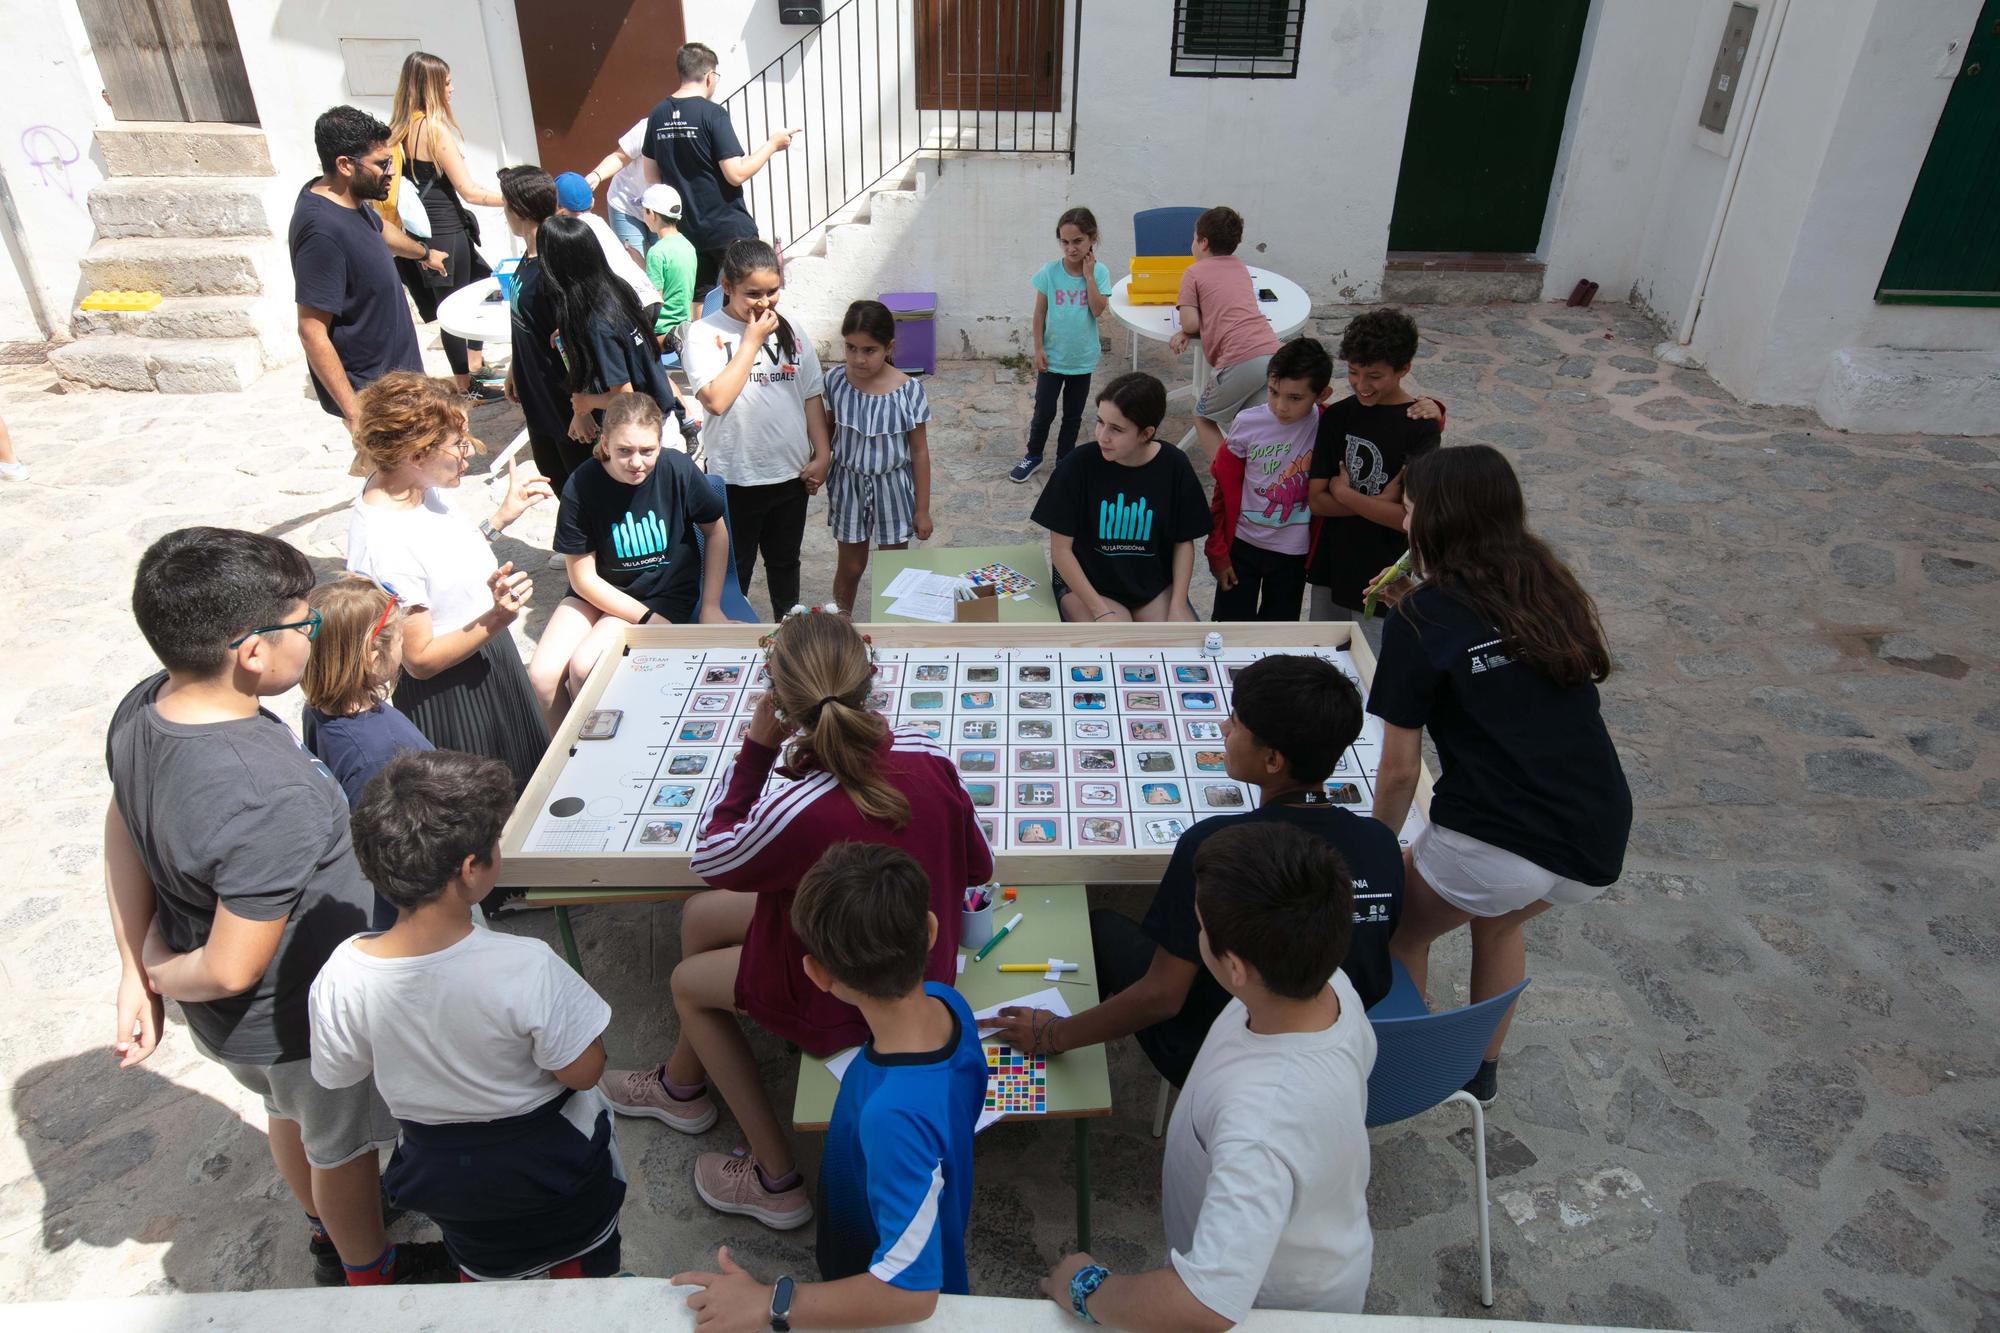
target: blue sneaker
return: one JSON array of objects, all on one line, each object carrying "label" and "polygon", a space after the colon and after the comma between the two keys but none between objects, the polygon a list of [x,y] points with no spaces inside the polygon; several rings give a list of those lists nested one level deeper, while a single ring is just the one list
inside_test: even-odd
[{"label": "blue sneaker", "polygon": [[1009,479],[1015,483],[1025,483],[1042,464],[1043,458],[1038,454],[1027,454],[1010,470]]}]

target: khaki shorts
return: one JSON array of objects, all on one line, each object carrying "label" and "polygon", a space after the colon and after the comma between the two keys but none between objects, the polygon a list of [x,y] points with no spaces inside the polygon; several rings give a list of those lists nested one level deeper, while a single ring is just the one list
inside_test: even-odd
[{"label": "khaki shorts", "polygon": [[1214,423],[1226,430],[1240,411],[1263,400],[1267,390],[1269,355],[1258,355],[1217,371],[1196,405],[1196,415]]},{"label": "khaki shorts", "polygon": [[241,1086],[261,1096],[267,1116],[298,1123],[307,1160],[314,1169],[334,1169],[379,1148],[396,1144],[399,1126],[377,1092],[371,1078],[344,1089],[325,1089],[312,1078],[309,1058],[269,1065],[238,1064],[219,1058],[196,1042],[202,1054],[223,1067]]},{"label": "khaki shorts", "polygon": [[1559,876],[1516,854],[1455,831],[1427,822],[1411,844],[1411,859],[1416,870],[1441,898],[1460,910],[1482,918],[1499,917],[1541,901],[1565,906],[1585,902],[1602,894],[1609,886],[1591,886]]}]

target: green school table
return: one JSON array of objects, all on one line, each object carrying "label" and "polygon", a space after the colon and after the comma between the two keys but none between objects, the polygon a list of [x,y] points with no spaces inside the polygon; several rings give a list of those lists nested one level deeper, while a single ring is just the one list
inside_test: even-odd
[{"label": "green school table", "polygon": [[911,567],[954,576],[988,564],[1003,563],[1037,582],[1026,600],[1001,599],[998,608],[999,623],[1059,623],[1061,618],[1054,596],[1053,579],[1045,543],[964,547],[921,546],[905,550],[875,551],[870,554],[871,620],[899,624],[927,623],[889,615],[883,589],[903,570]]},{"label": "green school table", "polygon": [[[986,958],[974,964],[970,950],[960,951],[967,961],[956,986],[974,1011],[1053,987],[1060,990],[1073,1014],[1099,1003],[1085,890],[1082,885],[1018,886],[1016,904],[996,903],[994,913],[996,930],[1018,911],[1023,920]],[[1003,1124],[1056,1118],[1073,1120],[1077,1161],[1075,1196],[1078,1249],[1088,1251],[1091,1243],[1089,1149],[1089,1120],[1111,1115],[1111,1097],[1106,1049],[1098,1044],[1048,1058],[1048,1111],[1042,1116],[1006,1115]],[[840,1086],[822,1059],[801,1056],[793,1116],[796,1130],[825,1130]],[[1042,961],[1051,957],[1077,963],[1078,971],[1066,974],[1078,984],[1047,982],[1040,973],[999,973],[997,964]]]}]

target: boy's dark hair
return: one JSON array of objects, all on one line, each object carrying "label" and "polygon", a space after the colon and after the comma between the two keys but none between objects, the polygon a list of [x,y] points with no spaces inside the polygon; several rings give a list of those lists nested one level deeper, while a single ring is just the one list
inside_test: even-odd
[{"label": "boy's dark hair", "polygon": [[905,997],[922,983],[929,953],[926,923],[930,894],[928,877],[917,861],[901,850],[874,843],[847,842],[831,845],[801,879],[791,906],[791,925],[808,952],[841,984],[870,997],[887,1000]]},{"label": "boy's dark hair", "polygon": [[1233,255],[1241,244],[1245,221],[1235,209],[1225,206],[1218,206],[1207,209],[1197,217],[1194,227],[1195,236],[1207,241],[1211,254],[1220,256]]},{"label": "boy's dark hair", "polygon": [[1196,904],[1212,955],[1232,954],[1257,971],[1264,986],[1277,996],[1310,1000],[1323,989],[1346,955],[1352,928],[1352,879],[1341,857],[1326,841],[1290,824],[1269,822],[1229,827],[1205,840],[1194,857]]},{"label": "boy's dark hair", "polygon": [[1414,360],[1419,344],[1419,334],[1416,324],[1398,308],[1382,308],[1366,312],[1353,318],[1344,331],[1340,346],[1340,358],[1350,365],[1386,364],[1397,370],[1407,369]]},{"label": "boy's dark hair", "polygon": [[468,856],[483,866],[489,864],[516,798],[510,769],[500,761],[455,751],[405,751],[389,761],[367,784],[350,814],[354,852],[363,872],[381,896],[402,911],[418,908],[439,898]]},{"label": "boy's dark hair", "polygon": [[1333,372],[1332,359],[1320,342],[1312,337],[1298,337],[1283,345],[1269,359],[1267,375],[1270,380],[1305,379],[1315,395],[1324,391],[1331,382]]},{"label": "boy's dark hair", "polygon": [[1263,745],[1279,751],[1293,779],[1315,785],[1326,781],[1341,756],[1360,734],[1363,716],[1362,701],[1356,686],[1334,665],[1317,656],[1283,654],[1267,656],[1237,671],[1232,699],[1233,717]]},{"label": "boy's dark hair", "polygon": [[553,179],[548,172],[539,166],[524,165],[499,169],[497,175],[505,206],[516,215],[538,225],[553,216],[557,209],[557,197]]},{"label": "boy's dark hair", "polygon": [[390,128],[371,114],[351,106],[341,105],[329,109],[318,117],[314,126],[315,147],[323,174],[330,176],[336,173],[336,160],[341,157],[359,160],[374,146],[388,143]]},{"label": "boy's dark hair", "polygon": [[677,74],[683,84],[704,78],[719,66],[719,58],[712,48],[700,42],[689,42],[680,47],[676,57]]},{"label": "boy's dark hair", "polygon": [[1149,373],[1135,371],[1121,375],[1110,381],[1096,396],[1095,403],[1111,402],[1138,429],[1157,428],[1166,416],[1167,397],[1164,385]]},{"label": "boy's dark hair", "polygon": [[229,660],[229,643],[256,627],[297,618],[291,614],[317,582],[305,554],[282,540],[242,530],[212,527],[190,527],[172,531],[157,539],[142,556],[133,582],[132,606],[137,626],[158,658],[171,673],[202,677],[213,676]]}]

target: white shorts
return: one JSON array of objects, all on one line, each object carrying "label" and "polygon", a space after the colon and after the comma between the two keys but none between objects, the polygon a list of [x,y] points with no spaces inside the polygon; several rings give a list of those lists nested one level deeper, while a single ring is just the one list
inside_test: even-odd
[{"label": "white shorts", "polygon": [[1588,901],[1602,894],[1609,886],[1591,886],[1559,876],[1519,855],[1427,821],[1411,845],[1412,864],[1425,881],[1449,904],[1476,917],[1496,918],[1544,900],[1560,905],[1572,905]]}]

